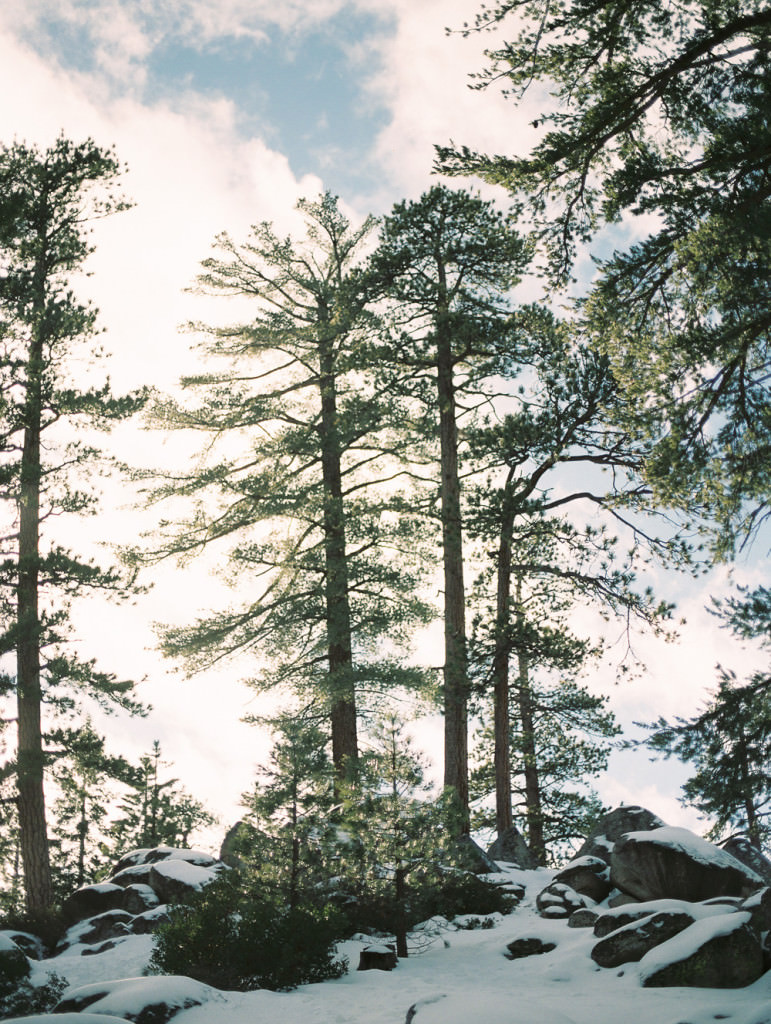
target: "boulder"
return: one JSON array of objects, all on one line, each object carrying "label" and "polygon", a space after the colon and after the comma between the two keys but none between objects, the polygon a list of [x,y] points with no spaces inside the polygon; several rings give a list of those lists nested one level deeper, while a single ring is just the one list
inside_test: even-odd
[{"label": "boulder", "polygon": [[720,845],[723,850],[761,877],[766,886],[771,886],[771,862],[745,836],[732,836]]},{"label": "boulder", "polygon": [[581,908],[571,914],[568,920],[568,927],[573,928],[590,928],[594,926],[599,917],[596,911],[589,908]]},{"label": "boulder", "polygon": [[763,954],[758,936],[749,924],[749,914],[735,912],[699,920],[675,937],[651,950],[641,960],[638,969],[641,982],[644,987],[682,986],[710,988],[738,988],[752,984],[764,973]]},{"label": "boulder", "polygon": [[187,977],[165,976],[139,978],[102,982],[71,989],[55,1008],[55,1024],[60,1020],[59,1014],[87,1010],[94,1014],[108,1014],[141,1024],[165,1024],[179,1012],[211,1002],[222,1002],[225,998],[217,990]]},{"label": "boulder", "polygon": [[513,864],[521,869],[530,870],[539,867],[536,860],[516,826],[511,825],[499,835],[489,847],[487,852],[494,861],[504,862],[509,864]]},{"label": "boulder", "polygon": [[507,944],[507,953],[504,954],[508,959],[513,960],[548,953],[556,948],[556,943],[545,941],[537,937],[517,939]]},{"label": "boulder", "polygon": [[689,913],[664,911],[643,918],[616,929],[596,943],[591,952],[591,957],[599,966],[608,968],[631,962],[638,961],[652,948],[674,937],[694,923],[694,919]]},{"label": "boulder", "polygon": [[391,943],[381,945],[369,945],[361,950],[357,971],[375,970],[390,971],[397,967],[398,959],[394,947]]},{"label": "boulder", "polygon": [[80,923],[69,930],[64,941],[66,945],[71,945],[77,942],[89,945],[100,943],[106,940],[124,936],[130,934],[130,928],[133,918],[128,912],[120,910],[111,910]]},{"label": "boulder", "polygon": [[622,806],[605,814],[599,819],[575,855],[576,859],[586,856],[599,857],[609,864],[611,852],[615,843],[627,832],[650,831],[666,825],[661,819],[646,809],[639,806]]},{"label": "boulder", "polygon": [[135,916],[132,920],[130,925],[132,934],[146,934],[155,932],[161,924],[170,922],[170,917],[167,905],[164,904],[146,912]]},{"label": "boulder", "polygon": [[4,937],[11,940],[25,955],[28,959],[39,961],[44,959],[46,955],[46,949],[42,939],[32,933],[9,929],[11,930],[0,931],[0,941]]},{"label": "boulder", "polygon": [[83,886],[70,895],[62,904],[62,913],[67,923],[75,923],[101,914],[108,911],[118,909],[124,909],[124,887],[111,882]]},{"label": "boulder", "polygon": [[167,860],[151,866],[148,883],[157,896],[161,904],[183,902],[215,879],[215,875],[211,869],[181,860]]},{"label": "boulder", "polygon": [[564,883],[552,882],[536,897],[536,907],[540,915],[545,918],[554,919],[568,918],[576,911],[587,907],[587,897],[582,896]]},{"label": "boulder", "polygon": [[500,869],[497,863],[469,836],[464,835],[455,841],[452,851],[462,869],[476,874],[499,873]]},{"label": "boulder", "polygon": [[132,883],[123,889],[123,900],[120,907],[132,914],[142,914],[157,907],[160,901],[157,895],[149,885],[136,883]]},{"label": "boulder", "polygon": [[566,884],[579,894],[587,896],[595,902],[600,902],[608,896],[611,890],[611,885],[609,877],[609,868],[605,860],[591,856],[585,856],[573,860],[555,875],[554,881]]},{"label": "boulder", "polygon": [[697,902],[724,895],[746,896],[762,887],[762,879],[722,850],[686,829],[666,826],[650,831],[628,833],[615,843],[611,857],[611,881],[618,888],[644,901],[670,897]]},{"label": "boulder", "polygon": [[771,887],[764,887],[741,903],[741,909],[750,913],[750,923],[757,933],[761,936],[771,931]]},{"label": "boulder", "polygon": [[148,865],[168,860],[183,860],[201,867],[213,867],[217,862],[216,858],[206,852],[192,849],[183,849],[166,846],[134,850],[120,858],[114,869],[114,874],[120,873],[126,868],[143,865]]}]

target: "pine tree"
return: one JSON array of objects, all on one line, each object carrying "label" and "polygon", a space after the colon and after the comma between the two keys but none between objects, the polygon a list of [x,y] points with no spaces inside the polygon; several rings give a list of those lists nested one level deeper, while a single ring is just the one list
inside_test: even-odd
[{"label": "pine tree", "polygon": [[679,503],[698,518],[712,517],[715,552],[725,557],[755,533],[768,514],[771,477],[769,470],[769,344],[771,259],[769,187],[771,11],[752,0],[694,0],[649,2],[574,0],[555,5],[546,0],[505,0],[483,7],[470,31],[496,25],[512,33],[504,45],[489,52],[489,64],[477,84],[504,88],[517,105],[529,87],[545,84],[553,100],[534,123],[543,133],[530,154],[486,155],[465,148],[440,147],[439,162],[445,172],[477,175],[508,189],[516,203],[528,210],[547,253],[552,279],[564,284],[574,270],[577,248],[623,218],[632,220],[631,245],[605,230],[605,237],[621,248],[602,261],[588,300],[578,311],[588,331],[611,355],[615,372],[629,400],[616,411],[656,444],[645,470],[661,503]]},{"label": "pine tree", "polygon": [[125,779],[129,789],[119,804],[120,816],[110,825],[109,834],[113,850],[120,855],[132,849],[166,845],[178,848],[188,848],[191,836],[198,828],[205,828],[215,824],[216,818],[181,786],[176,778],[162,778],[162,771],[171,765],[163,760],[160,744],[156,739],[149,754],[141,756],[139,765],[130,767]]},{"label": "pine tree", "polygon": [[717,689],[712,692],[700,713],[687,719],[679,717],[670,722],[661,717],[654,723],[635,723],[650,732],[645,739],[629,742],[631,746],[645,745],[656,754],[667,757],[674,756],[693,767],[694,771],[683,787],[683,803],[692,806],[715,821],[707,835],[713,839],[721,838],[729,828],[745,830],[751,842],[761,851],[771,836],[771,682],[766,675],[758,675],[742,686],[731,673],[722,671]]},{"label": "pine tree", "polygon": [[439,524],[441,528],[444,590],[444,674],[443,696],[445,731],[444,765],[446,789],[454,793],[465,818],[462,828],[468,830],[468,707],[469,689],[461,491],[458,431],[469,405],[478,402],[491,373],[501,362],[510,345],[507,294],[528,263],[528,247],[488,202],[468,193],[435,186],[417,201],[398,203],[384,222],[378,247],[369,264],[369,287],[392,303],[393,342],[379,350],[384,373],[392,367],[393,386],[421,406],[419,443],[429,439],[434,459]]},{"label": "pine tree", "polygon": [[139,710],[131,695],[132,684],[96,669],[94,663],[80,660],[64,647],[68,639],[68,606],[72,597],[84,592],[103,592],[123,596],[131,591],[131,582],[114,569],[106,570],[67,551],[52,537],[54,516],[91,513],[96,500],[85,484],[85,468],[100,458],[90,439],[78,437],[80,429],[104,430],[139,409],[145,395],[114,398],[108,385],[89,387],[76,378],[73,359],[95,354],[96,310],[76,300],[68,278],[81,271],[90,251],[86,223],[127,206],[113,191],[121,169],[113,153],[99,148],[90,140],[78,145],[62,137],[45,152],[21,143],[0,149],[0,436],[1,441],[0,492],[10,512],[3,550],[2,586],[4,606],[14,605],[13,620],[0,637],[0,653],[15,652],[18,732],[17,773],[19,826],[28,910],[46,910],[52,897],[44,791],[43,706],[55,703],[62,694],[87,694],[101,702]]},{"label": "pine tree", "polygon": [[95,878],[108,861],[107,844],[108,819],[117,795],[115,784],[125,783],[130,776],[131,767],[125,758],[107,755],[105,739],[96,732],[89,719],[78,729],[56,729],[48,739],[57,750],[49,750],[49,757],[55,762],[51,772],[59,793],[54,802],[51,846],[56,849],[54,880],[56,892],[62,898]]},{"label": "pine tree", "polygon": [[[155,498],[180,497],[196,502],[194,514],[184,523],[163,524],[161,541],[144,559],[191,555],[219,542],[234,543],[227,556],[230,572],[248,595],[245,605],[164,633],[163,652],[183,659],[194,670],[235,652],[253,652],[274,663],[251,682],[260,689],[288,685],[306,701],[324,700],[330,721],[335,772],[341,783],[355,768],[357,757],[357,688],[383,689],[414,679],[391,655],[407,637],[407,627],[423,616],[415,569],[413,518],[390,490],[371,498],[378,472],[390,479],[398,475],[397,398],[381,388],[363,354],[373,326],[353,271],[373,222],[353,228],[334,197],[327,193],[316,202],[300,202],[308,229],[303,242],[277,238],[270,224],[257,225],[244,245],[222,235],[218,240],[220,255],[204,261],[200,285],[204,292],[248,297],[255,305],[250,321],[220,328],[197,325],[210,339],[207,352],[231,368],[182,382],[202,397],[197,409],[165,401],[154,412],[158,426],[200,431],[212,439],[210,463],[158,487]],[[214,447],[223,437],[231,444],[227,452]]]},{"label": "pine tree", "polygon": [[262,885],[294,909],[303,902],[317,902],[324,891],[326,850],[329,845],[334,801],[334,774],[327,750],[329,739],[314,723],[295,715],[283,714],[271,723],[276,737],[267,765],[260,768],[253,790],[242,798],[247,811],[238,855]]}]

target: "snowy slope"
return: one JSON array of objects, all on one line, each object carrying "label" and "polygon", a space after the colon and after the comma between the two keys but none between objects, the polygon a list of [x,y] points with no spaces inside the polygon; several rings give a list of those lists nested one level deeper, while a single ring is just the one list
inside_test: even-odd
[{"label": "snowy slope", "polygon": [[[534,898],[552,877],[549,871],[526,872],[511,869],[512,879],[527,885],[527,896],[519,907],[489,930],[456,930],[450,926],[431,928],[430,943],[420,953],[400,962],[393,972],[355,970],[365,939],[346,942],[339,949],[350,959],[351,971],[341,979],[303,987],[289,993],[225,993],[199,1007],[181,1011],[172,1019],[178,1024],[402,1024],[408,1021],[418,1024],[627,1024],[710,1024],[719,1018],[737,1024],[771,1024],[771,971],[753,985],[741,990],[713,990],[690,988],[642,989],[637,964],[610,970],[599,969],[589,957],[593,942],[591,930],[569,928],[565,920],[545,920],[535,913]],[[150,936],[131,936],[119,941],[115,948],[95,956],[83,956],[78,946],[42,965],[66,977],[72,987],[108,980],[141,976],[153,942]],[[539,937],[557,944],[551,953],[511,961],[504,956],[508,942],[525,937]],[[134,1009],[136,986],[123,986],[101,1012],[121,1016],[122,999]],[[153,986],[165,986],[169,1001],[183,1002],[185,979],[153,979]]]}]

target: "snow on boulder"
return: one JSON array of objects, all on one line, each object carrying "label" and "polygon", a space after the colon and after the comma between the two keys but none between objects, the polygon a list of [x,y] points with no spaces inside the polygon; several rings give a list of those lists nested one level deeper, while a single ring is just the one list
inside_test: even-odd
[{"label": "snow on boulder", "polygon": [[217,863],[216,858],[203,851],[192,849],[182,849],[166,846],[138,849],[121,856],[112,873],[117,874],[127,868],[152,864],[166,860],[184,860],[202,867],[210,867]]},{"label": "snow on boulder", "polygon": [[651,831],[628,833],[615,843],[611,857],[611,880],[614,886],[641,900],[676,898],[697,902],[723,895],[748,896],[763,885],[760,877],[729,854],[686,829],[664,826]]},{"label": "snow on boulder", "polygon": [[189,978],[180,976],[160,976],[135,978],[97,983],[70,990],[55,1008],[54,1024],[58,1024],[62,1019],[60,1015],[70,1012],[78,1015],[77,1024],[82,1024],[83,1019],[79,1011],[90,1010],[89,1015],[99,1015],[99,1024],[106,1020],[101,1014],[107,1014],[140,1024],[165,1024],[180,1011],[214,1002],[224,1002],[224,996],[218,990]]},{"label": "snow on boulder", "polygon": [[586,856],[599,857],[609,864],[611,852],[616,842],[628,832],[641,831],[649,831],[664,827],[665,823],[657,816],[641,806],[622,806],[609,812],[599,819],[587,838],[576,853],[576,859]]},{"label": "snow on boulder", "polygon": [[664,911],[652,914],[614,930],[596,943],[591,952],[591,958],[601,967],[607,968],[620,966],[625,963],[639,961],[650,949],[674,937],[694,923],[694,918],[687,912]]},{"label": "snow on boulder", "polygon": [[123,909],[124,891],[122,886],[109,882],[80,887],[63,902],[62,912],[67,922],[74,923],[95,916],[110,910]]},{"label": "snow on boulder", "polygon": [[552,1009],[536,996],[528,997],[517,990],[507,993],[485,991],[482,1003],[478,993],[438,994],[421,999],[410,1007],[405,1018],[407,1024],[452,1024],[480,1020],[488,1024],[574,1024],[574,1020],[556,1009]]},{"label": "snow on boulder", "polygon": [[130,913],[120,910],[111,910],[81,922],[69,929],[61,943],[59,949],[67,948],[77,943],[89,945],[100,943],[106,940],[124,936],[130,934],[133,917]]},{"label": "snow on boulder", "polygon": [[662,899],[630,904],[615,908],[610,908],[599,915],[594,925],[594,936],[601,938],[618,929],[656,913],[688,913],[694,919],[724,914],[728,911],[724,905],[694,904],[684,900],[668,899]]},{"label": "snow on boulder", "polygon": [[579,894],[565,883],[554,881],[536,896],[536,907],[539,914],[545,918],[555,919],[568,918],[576,911],[586,907],[592,902],[590,898]]},{"label": "snow on boulder", "polygon": [[584,856],[575,859],[570,862],[555,875],[554,882],[564,883],[581,895],[587,896],[595,902],[600,902],[606,898],[611,891],[611,885],[609,879],[609,870],[606,860],[591,856]]},{"label": "snow on boulder", "polygon": [[127,1019],[103,1014],[79,1013],[57,1013],[55,1014],[41,1014],[16,1018],[4,1019],[2,1024],[128,1024]]},{"label": "snow on boulder", "polygon": [[188,861],[174,859],[155,864],[150,868],[149,885],[157,895],[161,903],[180,902],[212,882],[217,876],[216,870],[210,867],[202,867]]},{"label": "snow on boulder", "polygon": [[638,966],[639,976],[643,987],[680,986],[714,988],[739,988],[752,984],[764,973],[763,954],[758,936],[750,926],[750,913],[734,912],[699,920],[673,938],[657,946],[643,957]]}]

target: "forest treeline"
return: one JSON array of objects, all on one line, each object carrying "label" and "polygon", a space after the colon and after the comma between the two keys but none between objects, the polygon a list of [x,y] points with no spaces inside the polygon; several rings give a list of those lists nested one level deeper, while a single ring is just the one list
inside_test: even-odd
[{"label": "forest treeline", "polygon": [[[758,535],[769,513],[769,213],[768,47],[771,15],[757,4],[574,1],[554,11],[545,0],[514,0],[484,9],[468,32],[510,28],[512,43],[489,53],[482,89],[505,82],[514,103],[528,85],[548,78],[555,86],[555,111],[543,113],[542,140],[528,157],[438,148],[437,169],[504,186],[505,203],[444,183],[356,225],[330,192],[300,201],[304,235],[279,238],[270,222],[217,238],[195,286],[223,307],[219,323],[191,323],[208,369],[183,379],[180,400],[146,389],[121,397],[82,376],[82,354],[97,352],[97,310],[80,302],[70,285],[89,255],[88,221],[125,209],[117,155],[93,142],[60,138],[46,151],[18,142],[0,148],[0,493],[4,499],[2,689],[11,753],[2,769],[2,869],[33,912],[48,908],[123,842],[182,841],[208,813],[175,784],[159,781],[160,748],[134,767],[110,752],[87,718],[93,705],[141,715],[133,684],[72,655],[68,606],[86,593],[130,597],[153,564],[215,550],[242,603],[162,633],[161,652],[197,672],[236,654],[254,659],[249,686],[282,695],[285,709],[271,724],[287,780],[303,761],[330,814],[357,835],[357,806],[396,822],[429,814],[415,760],[396,766],[404,728],[397,707],[440,708],[444,724],[442,820],[455,836],[518,824],[540,864],[582,834],[602,807],[589,782],[604,770],[616,725],[606,702],[580,682],[589,664],[604,654],[603,637],[576,630],[576,608],[624,633],[669,630],[672,605],[644,585],[646,564],[699,572],[702,559],[729,559]],[[742,826],[759,847],[768,836],[769,687],[762,672],[741,684],[725,671],[705,708],[688,720],[649,722],[648,747],[695,764],[686,797],[715,821],[715,834]],[[90,513],[97,499],[88,475],[108,457],[96,444],[111,425],[132,416],[156,429],[200,435],[202,455],[189,469],[135,473],[159,528],[110,566],[101,567],[56,544],[57,517]],[[605,259],[580,300],[569,298],[577,251],[605,227],[637,214],[648,214],[649,235]],[[768,639],[770,590],[762,586],[715,609],[740,638]],[[245,801],[258,836],[277,815],[299,814],[298,788],[274,806],[260,785]],[[438,669],[415,662],[417,632],[438,618],[443,624],[443,660]],[[130,813],[111,820],[102,797],[108,777],[121,788]],[[409,872],[407,836],[377,853]],[[243,320],[230,320],[229,296],[250,310]],[[57,802],[46,808],[45,779],[57,780]]]}]

